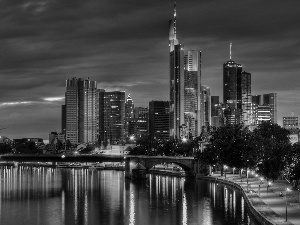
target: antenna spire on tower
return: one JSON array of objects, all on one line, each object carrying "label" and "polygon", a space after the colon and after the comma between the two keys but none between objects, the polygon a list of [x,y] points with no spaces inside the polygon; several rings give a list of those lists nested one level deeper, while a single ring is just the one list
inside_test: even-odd
[{"label": "antenna spire on tower", "polygon": [[230,42],[230,61],[232,58],[232,49],[231,51],[232,47],[232,42]]},{"label": "antenna spire on tower", "polygon": [[174,0],[174,39],[176,39],[176,0]]}]

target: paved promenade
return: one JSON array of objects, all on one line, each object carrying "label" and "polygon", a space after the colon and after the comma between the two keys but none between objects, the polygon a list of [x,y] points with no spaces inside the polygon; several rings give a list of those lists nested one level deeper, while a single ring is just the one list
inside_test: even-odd
[{"label": "paved promenade", "polygon": [[[273,222],[273,224],[289,224],[300,225],[300,219],[299,190],[292,190],[291,185],[287,181],[283,180],[272,182],[268,188],[266,179],[262,181],[257,177],[252,177],[248,178],[248,186],[247,183],[247,179],[244,174],[243,179],[237,174],[226,174],[226,179],[240,185],[245,191],[249,199],[252,203],[255,208],[262,214],[268,217],[269,220]],[[211,178],[224,179],[224,176],[220,176],[220,174],[214,174]],[[287,211],[287,223],[286,220],[286,209]],[[285,191],[288,187],[290,191]],[[283,192],[281,197],[280,192]]]}]

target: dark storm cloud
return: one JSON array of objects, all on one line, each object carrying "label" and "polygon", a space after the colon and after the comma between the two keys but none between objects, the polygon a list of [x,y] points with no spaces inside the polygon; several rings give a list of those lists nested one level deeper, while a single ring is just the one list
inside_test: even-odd
[{"label": "dark storm cloud", "polygon": [[[99,1],[91,0],[82,1],[76,0],[54,0],[26,1],[22,0],[6,1],[1,0],[0,8],[0,103],[30,102],[30,104],[13,104],[0,107],[0,124],[9,124],[10,129],[6,129],[7,136],[26,135],[26,131],[16,134],[15,126],[20,131],[26,122],[36,124],[31,132],[36,128],[36,136],[47,138],[47,133],[60,127],[60,105],[64,102],[58,101],[50,103],[44,99],[48,98],[63,97],[65,90],[65,80],[74,77],[89,78],[98,82],[98,88],[110,90],[122,90],[131,94],[136,105],[145,106],[152,100],[168,100],[169,61],[168,56],[168,22],[173,15],[173,1],[103,0]],[[300,82],[296,81],[300,70],[299,40],[300,28],[298,24],[300,3],[296,0],[285,1],[273,0],[248,0],[244,1],[232,0],[228,1],[210,0],[198,1],[194,0],[182,1],[178,0],[177,7],[178,36],[185,49],[193,48],[202,51],[202,78],[203,84],[210,86],[212,95],[222,95],[222,64],[229,59],[229,42],[233,41],[233,59],[242,64],[245,70],[252,73],[252,88],[255,94],[278,91],[282,98],[277,97],[285,107],[290,100],[296,104],[298,98],[291,98],[290,92],[295,94]]]}]

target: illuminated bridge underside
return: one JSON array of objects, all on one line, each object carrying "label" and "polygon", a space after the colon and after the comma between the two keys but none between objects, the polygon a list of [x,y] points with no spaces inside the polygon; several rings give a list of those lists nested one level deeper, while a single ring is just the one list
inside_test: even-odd
[{"label": "illuminated bridge underside", "polygon": [[158,156],[135,156],[129,155],[131,156],[126,156],[125,163],[125,177],[127,178],[131,178],[132,172],[132,170],[138,163],[142,165],[146,168],[146,173],[149,173],[149,170],[156,165],[165,163],[169,164],[173,163],[179,166],[184,170],[187,177],[195,177],[196,175],[194,165],[195,165],[195,161],[194,157],[178,157]]}]

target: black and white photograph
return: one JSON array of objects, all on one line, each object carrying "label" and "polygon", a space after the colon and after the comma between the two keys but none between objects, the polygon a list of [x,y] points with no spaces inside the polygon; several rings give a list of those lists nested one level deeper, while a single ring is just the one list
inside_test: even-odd
[{"label": "black and white photograph", "polygon": [[0,0],[0,225],[211,225],[300,225],[300,32],[300,0],[294,0],[150,0]]}]

